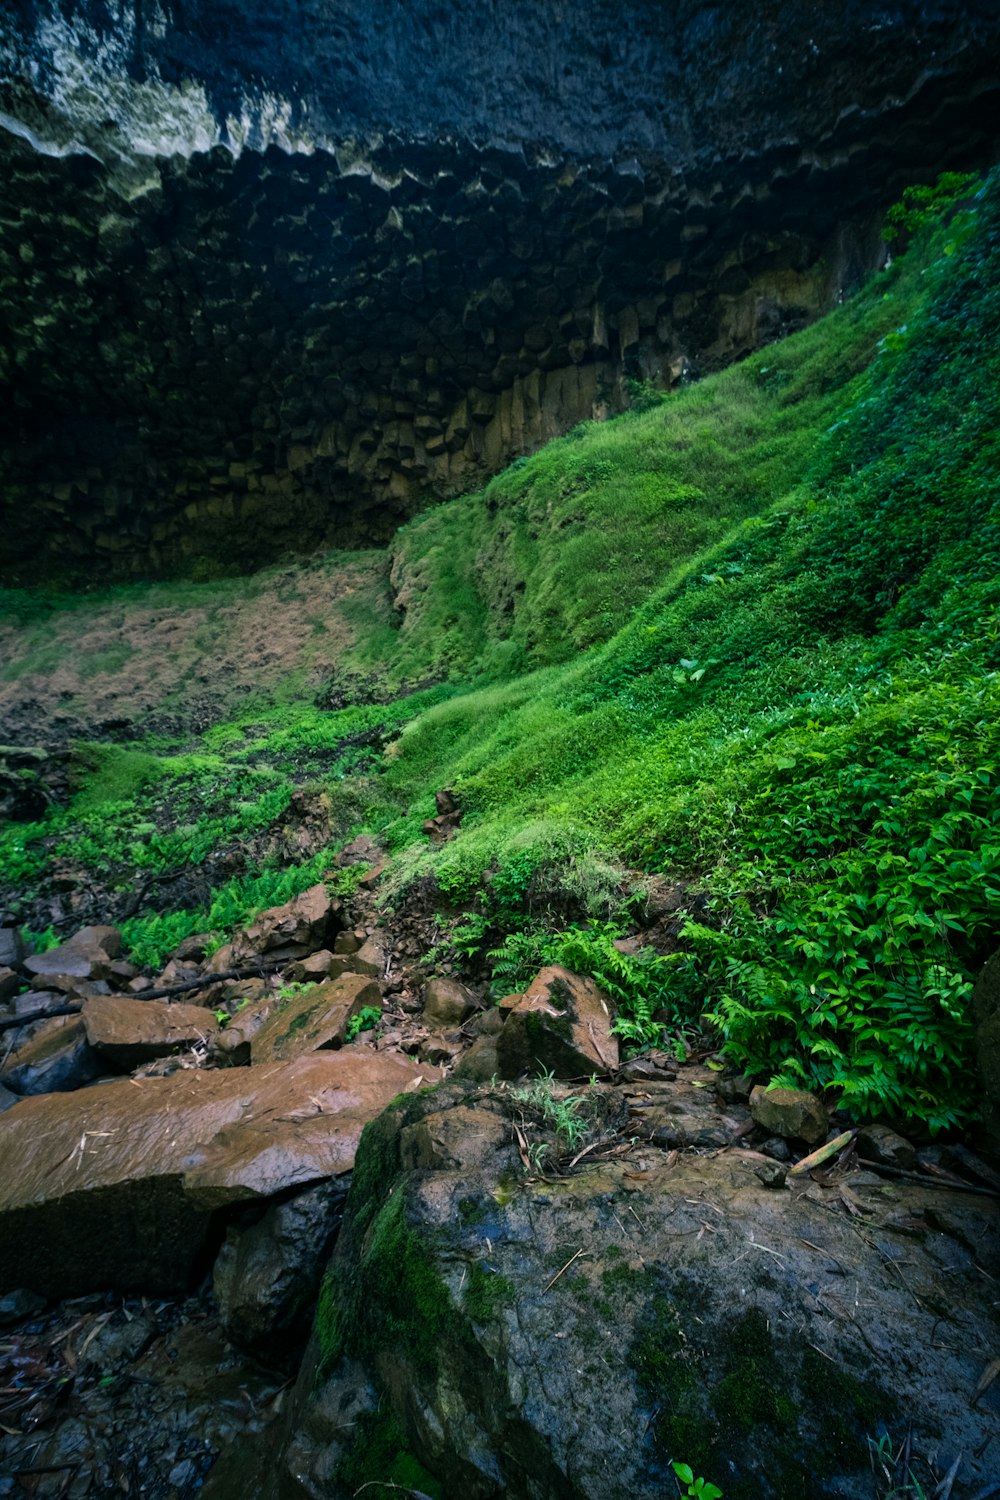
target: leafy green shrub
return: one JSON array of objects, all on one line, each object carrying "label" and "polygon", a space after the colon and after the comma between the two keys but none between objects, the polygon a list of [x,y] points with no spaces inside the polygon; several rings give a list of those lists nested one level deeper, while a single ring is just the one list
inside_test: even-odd
[{"label": "leafy green shrub", "polygon": [[348,1020],[346,1032],[346,1043],[354,1042],[362,1032],[374,1029],[380,1022],[382,1018],[382,1008],[367,1006],[362,1008]]}]

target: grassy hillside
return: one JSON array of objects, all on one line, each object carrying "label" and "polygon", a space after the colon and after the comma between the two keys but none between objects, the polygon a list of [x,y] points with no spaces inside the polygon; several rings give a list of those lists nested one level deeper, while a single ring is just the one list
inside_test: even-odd
[{"label": "grassy hillside", "polygon": [[[605,424],[587,423],[471,496],[428,512],[399,533],[386,580],[353,591],[338,671],[367,686],[368,703],[329,712],[309,701],[252,709],[195,740],[92,751],[71,807],[4,835],[1,852],[28,908],[52,853],[89,868],[88,838],[99,841],[106,885],[126,889],[139,868],[201,859],[209,843],[280,821],[296,787],[308,778],[333,795],[338,832],[377,830],[395,854],[385,899],[398,903],[426,875],[467,917],[453,941],[510,982],[553,953],[597,974],[620,998],[627,1035],[646,1040],[709,1013],[735,1060],[761,1075],[840,1090],[859,1113],[883,1110],[945,1126],[975,1112],[967,1009],[971,975],[1000,936],[997,768],[1000,726],[1000,183],[992,181],[969,208],[944,219],[911,213],[912,246],[884,274],[818,325],[718,376]],[[248,906],[316,878],[320,855],[302,869],[248,869],[214,894],[215,909],[133,917],[126,930],[147,959],[199,925],[236,921]],[[611,943],[640,900],[642,873],[667,875],[686,891],[690,915],[677,953],[624,959]],[[458,838],[431,849],[419,830],[441,785],[453,787],[465,814]],[[182,828],[167,826],[180,797]]]}]

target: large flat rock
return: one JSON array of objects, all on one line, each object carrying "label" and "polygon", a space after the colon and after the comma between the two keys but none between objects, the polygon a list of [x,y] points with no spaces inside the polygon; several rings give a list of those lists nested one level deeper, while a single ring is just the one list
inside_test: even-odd
[{"label": "large flat rock", "polygon": [[165,1291],[185,1288],[200,1269],[214,1209],[237,1201],[265,1197],[294,1186],[350,1170],[362,1129],[396,1094],[438,1081],[440,1072],[395,1054],[325,1052],[248,1070],[182,1071],[164,1079],[121,1079],[78,1092],[25,1099],[0,1117],[0,1291],[25,1285],[48,1296],[70,1295],[105,1287]]},{"label": "large flat rock", "polygon": [[117,1067],[128,1071],[144,1063],[212,1039],[220,1026],[213,1012],[204,1007],[111,996],[89,998],[83,1005],[82,1018],[89,1044]]}]

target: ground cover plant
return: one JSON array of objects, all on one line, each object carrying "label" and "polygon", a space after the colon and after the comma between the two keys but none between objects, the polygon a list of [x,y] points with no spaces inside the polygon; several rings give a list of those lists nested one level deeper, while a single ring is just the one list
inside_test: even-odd
[{"label": "ground cover plant", "polygon": [[[836,1091],[857,1114],[884,1112],[947,1128],[975,1112],[968,1003],[972,974],[996,943],[1000,912],[997,774],[1000,751],[1000,184],[959,181],[905,209],[906,249],[885,272],[815,326],[710,379],[606,423],[588,423],[497,477],[481,493],[432,509],[403,528],[392,548],[391,577],[339,604],[370,624],[346,640],[337,668],[365,691],[332,713],[312,699],[257,704],[183,741],[132,744],[90,770],[69,807],[1,835],[5,876],[28,903],[52,856],[109,863],[119,883],[156,861],[198,862],[207,847],[277,823],[307,781],[336,800],[340,838],[363,827],[381,837],[394,857],[382,887],[387,913],[429,876],[452,914],[451,951],[508,984],[522,982],[534,961],[563,961],[595,975],[614,995],[627,1042],[663,1041],[707,1015],[733,1061],[764,1077]],[[129,940],[151,963],[186,924],[233,925],[274,892],[323,873],[320,854],[300,870],[248,867],[196,912],[141,911]],[[676,953],[625,958],[614,943],[639,915],[643,874],[667,876],[691,895]],[[431,847],[421,831],[439,787],[451,787],[463,812],[457,838]],[[30,650],[46,649],[34,622]]]}]

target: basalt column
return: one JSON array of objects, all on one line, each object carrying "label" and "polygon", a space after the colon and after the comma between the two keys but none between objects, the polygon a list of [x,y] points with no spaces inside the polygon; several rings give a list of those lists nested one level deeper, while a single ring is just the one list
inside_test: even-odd
[{"label": "basalt column", "polygon": [[723,364],[817,316],[879,262],[878,216],[908,181],[987,160],[994,146],[1000,24],[955,6],[899,5],[885,18],[850,4],[818,19],[813,7],[764,3],[739,24],[708,5],[627,3],[611,15],[467,0],[452,7],[316,0],[296,5],[51,3],[24,4],[0,24],[0,402],[0,506],[5,568],[15,579],[101,567],[102,574],[260,564],[287,550],[381,542],[420,505],[463,491],[571,425],[622,406],[638,381],[675,382]]}]

